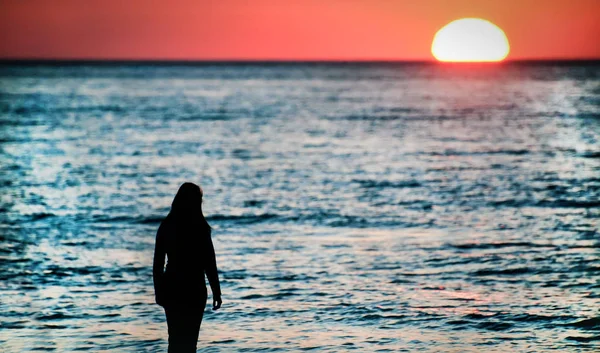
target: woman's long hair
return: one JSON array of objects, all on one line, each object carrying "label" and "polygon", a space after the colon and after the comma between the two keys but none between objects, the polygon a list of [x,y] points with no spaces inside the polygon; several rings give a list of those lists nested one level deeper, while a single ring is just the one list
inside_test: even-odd
[{"label": "woman's long hair", "polygon": [[173,239],[180,249],[186,249],[187,246],[194,248],[203,242],[203,237],[210,236],[211,228],[204,216],[202,210],[202,199],[203,193],[201,188],[193,183],[187,182],[181,185],[172,203],[170,212],[167,217],[174,226],[175,230]]}]

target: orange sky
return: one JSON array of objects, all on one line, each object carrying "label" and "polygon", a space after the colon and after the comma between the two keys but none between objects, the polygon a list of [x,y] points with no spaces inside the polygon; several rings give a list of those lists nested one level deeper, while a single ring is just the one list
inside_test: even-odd
[{"label": "orange sky", "polygon": [[431,60],[430,45],[435,32],[448,22],[463,17],[480,17],[491,21],[505,30],[511,45],[510,59],[555,59],[600,58],[600,0],[247,0],[191,0],[187,1],[121,0],[0,0],[0,58],[133,59],[193,59],[310,60]]}]

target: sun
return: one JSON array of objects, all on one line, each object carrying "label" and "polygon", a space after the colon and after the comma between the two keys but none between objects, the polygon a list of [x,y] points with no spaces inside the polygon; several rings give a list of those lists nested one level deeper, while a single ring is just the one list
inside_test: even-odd
[{"label": "sun", "polygon": [[510,50],[508,39],[503,30],[494,24],[486,20],[478,18],[463,18],[451,22],[439,30],[435,35],[432,44],[431,51],[433,55],[437,60],[445,62],[496,62],[501,61],[506,58]]}]

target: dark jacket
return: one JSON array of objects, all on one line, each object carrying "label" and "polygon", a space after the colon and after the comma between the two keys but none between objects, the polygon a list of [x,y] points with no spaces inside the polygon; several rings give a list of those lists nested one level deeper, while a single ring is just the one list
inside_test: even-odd
[{"label": "dark jacket", "polygon": [[[196,224],[186,224],[176,221],[173,215],[168,215],[157,230],[153,266],[153,275],[156,303],[164,307],[173,306],[186,306],[205,305],[207,294],[204,273],[207,277],[214,297],[221,296],[215,253],[209,227]],[[166,270],[163,271],[166,254],[168,259]]]}]

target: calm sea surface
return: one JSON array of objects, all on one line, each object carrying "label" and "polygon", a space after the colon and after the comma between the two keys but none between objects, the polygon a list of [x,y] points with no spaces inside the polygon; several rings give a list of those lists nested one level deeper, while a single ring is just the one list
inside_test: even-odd
[{"label": "calm sea surface", "polygon": [[163,310],[154,303],[151,268],[156,230],[181,182],[198,182],[205,190],[204,210],[212,227],[225,304],[217,313],[207,308],[199,340],[199,352],[398,352],[465,352],[598,351],[600,342],[600,65],[491,65],[475,67],[416,64],[310,64],[252,65],[115,66],[0,66],[0,352],[70,351],[166,352],[167,331]]}]

